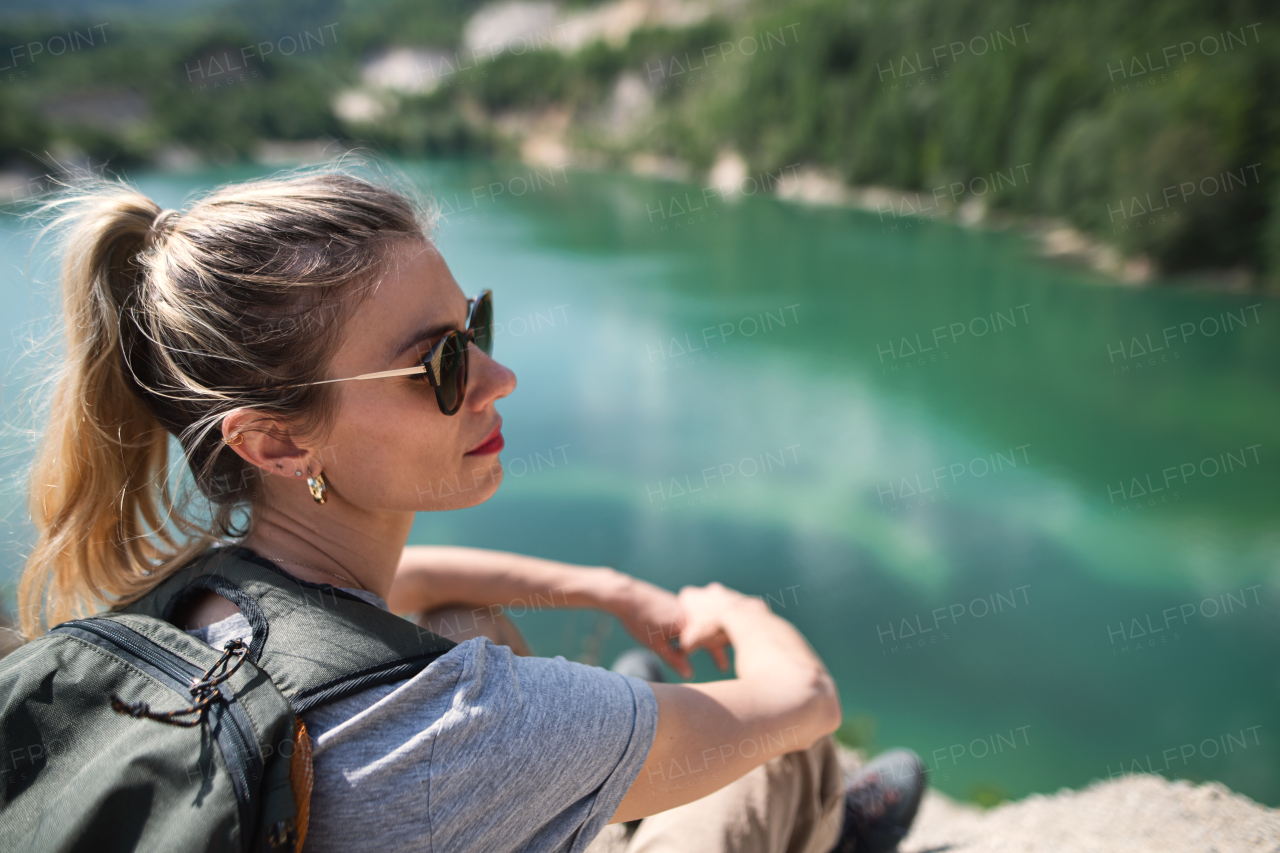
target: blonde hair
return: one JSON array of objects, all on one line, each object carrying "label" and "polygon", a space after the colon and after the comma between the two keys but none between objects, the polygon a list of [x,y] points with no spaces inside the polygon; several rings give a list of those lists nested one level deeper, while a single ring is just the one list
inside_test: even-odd
[{"label": "blonde hair", "polygon": [[[29,639],[64,620],[137,599],[216,540],[236,535],[234,511],[254,499],[257,472],[221,442],[221,420],[231,410],[248,406],[299,425],[303,433],[323,426],[334,414],[331,385],[272,390],[273,386],[321,380],[351,308],[385,267],[391,243],[407,239],[429,241],[429,222],[421,207],[404,194],[332,167],[221,187],[180,212],[166,211],[137,189],[118,180],[95,178],[80,181],[42,208],[61,239],[65,353],[59,366],[44,434],[30,477],[30,510],[37,536],[19,583],[20,622]],[[200,523],[175,498],[169,480],[169,434],[180,442],[193,478],[211,508],[210,520]]]}]

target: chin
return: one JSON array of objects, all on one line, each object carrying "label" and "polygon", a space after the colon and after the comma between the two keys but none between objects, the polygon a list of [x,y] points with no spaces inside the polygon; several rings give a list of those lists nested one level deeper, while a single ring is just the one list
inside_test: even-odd
[{"label": "chin", "polygon": [[479,457],[449,475],[436,475],[423,479],[424,484],[413,487],[416,494],[413,509],[417,511],[437,511],[463,509],[481,504],[496,493],[504,477],[504,472],[496,454],[491,456]]}]

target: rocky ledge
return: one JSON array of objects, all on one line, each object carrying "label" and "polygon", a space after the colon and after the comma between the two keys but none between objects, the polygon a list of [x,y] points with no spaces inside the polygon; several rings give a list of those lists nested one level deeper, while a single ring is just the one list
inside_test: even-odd
[{"label": "rocky ledge", "polygon": [[1240,851],[1280,851],[1280,809],[1269,809],[1215,782],[1198,785],[1151,775],[1134,775],[1094,784],[1080,791],[1065,789],[1051,795],[1034,795],[986,811],[956,802],[937,792],[928,793],[909,836],[900,847],[902,853],[1107,853],[1236,853]]}]

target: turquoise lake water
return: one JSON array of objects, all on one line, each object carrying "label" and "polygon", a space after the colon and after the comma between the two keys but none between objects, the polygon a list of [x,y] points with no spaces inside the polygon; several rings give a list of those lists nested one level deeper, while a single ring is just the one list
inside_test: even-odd
[{"label": "turquoise lake water", "polygon": [[[849,728],[878,748],[907,745],[927,759],[936,787],[965,798],[1017,797],[1132,771],[1219,781],[1268,805],[1280,805],[1280,326],[1275,299],[1173,288],[1111,286],[1088,274],[1046,264],[1019,236],[755,198],[704,200],[700,187],[625,176],[489,164],[405,164],[443,203],[438,242],[464,292],[493,288],[500,324],[494,355],[516,370],[520,388],[503,402],[506,478],[497,496],[479,508],[420,517],[412,542],[492,547],[620,569],[674,589],[716,580],[766,598],[809,637],[839,681]],[[22,520],[22,437],[32,356],[27,340],[47,325],[50,292],[27,280],[31,232],[11,217],[0,222],[8,443],[3,461],[7,575],[16,573],[27,532]],[[606,664],[631,642],[613,620],[583,611],[533,612],[516,618],[539,653]],[[137,179],[162,205],[178,206],[193,189],[255,173],[242,169]],[[716,677],[704,656],[698,677]]]}]

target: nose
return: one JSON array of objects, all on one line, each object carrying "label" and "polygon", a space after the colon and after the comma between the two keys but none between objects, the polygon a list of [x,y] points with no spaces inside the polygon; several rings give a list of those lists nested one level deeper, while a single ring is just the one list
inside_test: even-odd
[{"label": "nose", "polygon": [[510,394],[516,389],[517,381],[514,372],[473,345],[470,351],[470,374],[466,391],[465,405],[472,410],[479,412],[498,400]]}]

